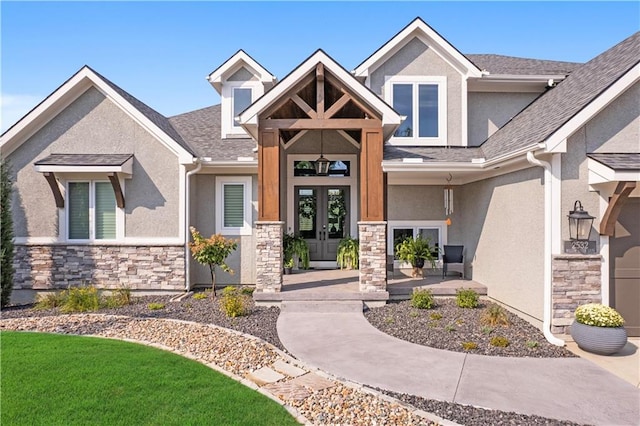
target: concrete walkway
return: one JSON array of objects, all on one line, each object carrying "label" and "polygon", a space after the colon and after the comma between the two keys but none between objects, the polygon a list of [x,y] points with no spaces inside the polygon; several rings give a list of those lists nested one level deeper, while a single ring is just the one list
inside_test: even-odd
[{"label": "concrete walkway", "polygon": [[613,425],[638,425],[640,421],[640,390],[614,375],[586,360],[578,358],[552,359],[492,357],[439,350],[406,342],[378,331],[363,316],[361,302],[293,302],[283,302],[277,325],[279,337],[288,351],[304,362],[339,377],[370,386],[444,401],[590,424]]}]

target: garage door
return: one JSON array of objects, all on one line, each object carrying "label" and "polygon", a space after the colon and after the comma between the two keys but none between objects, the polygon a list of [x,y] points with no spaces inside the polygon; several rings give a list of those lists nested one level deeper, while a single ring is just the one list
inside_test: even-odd
[{"label": "garage door", "polygon": [[625,320],[628,336],[640,336],[640,198],[629,198],[624,205],[616,223],[614,238],[610,238],[610,300],[615,308],[621,313]]}]

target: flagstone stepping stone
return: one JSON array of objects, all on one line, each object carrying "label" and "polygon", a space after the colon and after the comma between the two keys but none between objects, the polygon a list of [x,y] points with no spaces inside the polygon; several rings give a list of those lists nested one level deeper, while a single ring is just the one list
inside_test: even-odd
[{"label": "flagstone stepping stone", "polygon": [[306,373],[306,371],[291,364],[285,362],[279,359],[271,366],[277,371],[290,377],[297,377],[302,375]]},{"label": "flagstone stepping stone", "polygon": [[318,391],[332,387],[336,386],[336,383],[312,373],[308,373],[298,377],[288,382],[307,387],[314,391]]},{"label": "flagstone stepping stone", "polygon": [[268,367],[263,367],[257,370],[246,374],[246,378],[252,381],[261,387],[269,383],[273,383],[283,379],[285,376],[279,373]]},{"label": "flagstone stepping stone", "polygon": [[279,398],[284,401],[290,401],[294,400],[298,401],[303,400],[307,398],[311,395],[311,391],[309,389],[302,385],[290,382],[281,382],[269,384],[265,385],[263,388],[275,395]]}]

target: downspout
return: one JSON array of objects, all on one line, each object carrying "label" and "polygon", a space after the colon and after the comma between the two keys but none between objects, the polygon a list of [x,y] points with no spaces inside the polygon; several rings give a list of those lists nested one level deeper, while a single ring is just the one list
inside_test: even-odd
[{"label": "downspout", "polygon": [[530,164],[544,168],[544,188],[545,192],[544,197],[544,261],[543,322],[543,333],[545,337],[550,343],[561,347],[565,345],[564,340],[558,338],[551,333],[552,309],[552,266],[551,262],[552,248],[552,228],[551,224],[552,218],[552,186],[551,182],[552,176],[551,163],[537,159],[532,151],[527,151],[527,159]]},{"label": "downspout", "polygon": [[190,274],[190,251],[188,246],[190,233],[190,185],[190,177],[201,170],[202,166],[200,159],[196,159],[196,168],[186,173],[185,178],[185,225],[186,229],[185,236],[185,282],[185,291],[189,292],[191,287]]}]

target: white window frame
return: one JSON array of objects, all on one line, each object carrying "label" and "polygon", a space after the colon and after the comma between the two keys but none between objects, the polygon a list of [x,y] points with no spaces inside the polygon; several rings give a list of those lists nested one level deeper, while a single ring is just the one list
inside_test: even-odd
[{"label": "white window frame", "polygon": [[262,84],[258,81],[226,81],[222,89],[221,104],[221,135],[222,139],[237,137],[250,137],[241,126],[234,126],[234,119],[237,118],[233,116],[234,101],[234,94],[235,90],[240,88],[251,89],[251,100],[250,104],[263,94],[264,90]]},{"label": "white window frame", "polygon": [[[416,130],[412,137],[402,137],[392,136],[389,141],[389,145],[414,145],[443,146],[447,145],[447,80],[446,76],[385,76],[384,91],[384,96],[385,100],[389,105],[393,106],[393,84],[412,84],[413,119],[412,128]],[[418,108],[419,104],[418,91],[418,86],[422,84],[432,84],[438,86],[438,137],[418,137]]]},{"label": "white window frame", "polygon": [[[63,209],[64,213],[61,217],[60,223],[64,225],[60,227],[60,236],[64,236],[64,240],[69,242],[88,243],[106,243],[120,241],[124,239],[124,234],[125,220],[124,209],[115,206],[116,222],[116,237],[112,239],[95,239],[95,184],[99,182],[111,184],[109,180],[101,179],[79,179],[70,179],[65,181],[65,197],[66,201]],[[69,183],[89,183],[89,239],[71,239],[69,236],[69,224],[70,216],[68,212],[70,202],[69,197],[70,192],[69,187]],[[124,182],[120,181],[121,187],[124,193]]]},{"label": "white window frame", "polygon": [[[252,217],[253,213],[252,192],[252,176],[216,176],[216,205],[215,209],[216,225],[216,232],[225,235],[252,235]],[[228,184],[243,185],[244,189],[244,217],[243,221],[244,225],[241,227],[225,227],[223,218],[224,212],[224,185]]]},{"label": "white window frame", "polygon": [[[414,238],[421,229],[439,229],[439,237],[438,246],[440,250],[436,264],[440,268],[442,265],[443,248],[448,242],[448,228],[445,220],[437,221],[388,221],[387,244],[387,253],[390,255],[394,253],[394,248],[393,233],[394,229],[412,229]],[[410,265],[404,262],[394,259],[394,267],[409,267]]]}]

